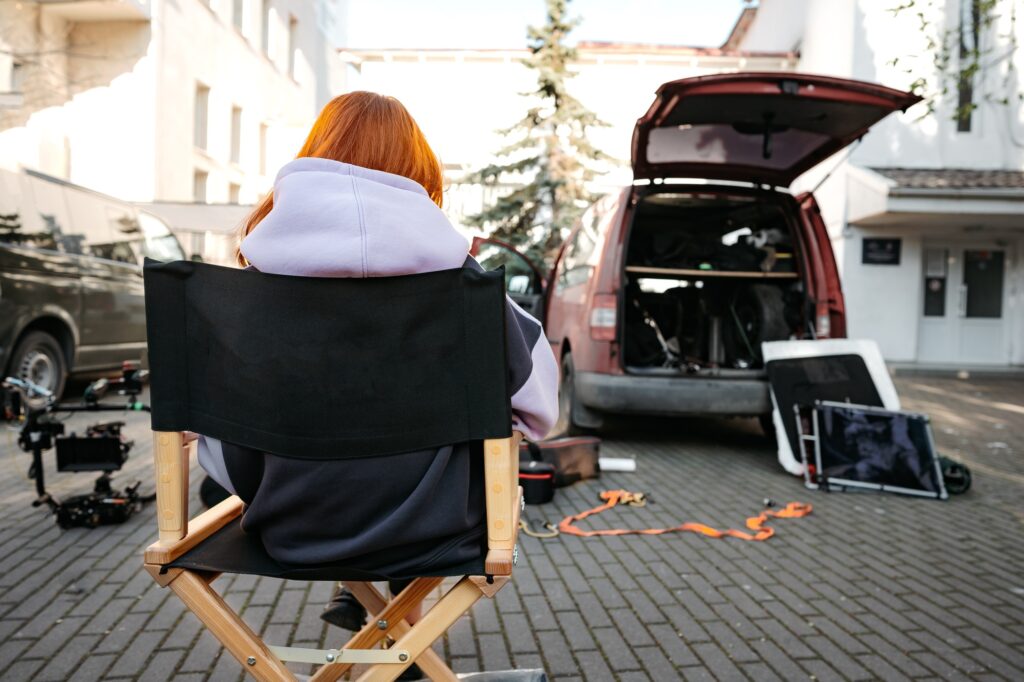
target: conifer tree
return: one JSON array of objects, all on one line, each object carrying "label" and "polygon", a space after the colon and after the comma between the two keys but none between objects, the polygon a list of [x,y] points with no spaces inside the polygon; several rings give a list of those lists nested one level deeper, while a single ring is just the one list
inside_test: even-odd
[{"label": "conifer tree", "polygon": [[522,95],[531,98],[533,104],[518,123],[498,132],[511,142],[495,153],[500,162],[487,165],[469,176],[466,181],[485,185],[514,184],[516,188],[479,213],[465,218],[468,223],[479,227],[492,236],[515,245],[532,257],[550,260],[580,214],[594,198],[586,186],[598,173],[594,166],[612,159],[592,145],[587,136],[589,128],[607,125],[566,90],[566,81],[576,74],[567,68],[577,58],[577,49],[565,44],[566,36],[581,20],[567,17],[567,0],[547,0],[547,19],[545,25],[528,28],[528,47],[531,54],[521,62],[537,73],[537,90]]}]

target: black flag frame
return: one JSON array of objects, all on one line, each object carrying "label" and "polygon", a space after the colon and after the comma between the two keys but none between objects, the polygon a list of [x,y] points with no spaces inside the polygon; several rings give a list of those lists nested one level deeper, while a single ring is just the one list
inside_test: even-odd
[{"label": "black flag frame", "polygon": [[856,490],[886,492],[939,499],[948,499],[940,464],[936,450],[929,417],[919,413],[832,401],[816,401],[810,410],[795,405],[794,413],[804,467],[805,484],[808,488],[839,491]]}]

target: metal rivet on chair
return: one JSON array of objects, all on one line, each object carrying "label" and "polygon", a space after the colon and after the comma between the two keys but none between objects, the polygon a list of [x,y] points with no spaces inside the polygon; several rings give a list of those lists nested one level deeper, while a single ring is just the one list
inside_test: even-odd
[{"label": "metal rivet on chair", "polygon": [[247,658],[247,663],[249,666],[253,666],[256,664],[257,660],[255,657],[251,656]]},{"label": "metal rivet on chair", "polygon": [[388,622],[384,619],[381,619],[377,621],[377,627],[381,630],[386,630],[388,626]]},{"label": "metal rivet on chair", "polygon": [[325,658],[328,663],[332,663],[336,660],[336,656],[332,653],[327,653],[329,654],[326,654]]},{"label": "metal rivet on chair", "polygon": [[400,654],[398,658],[401,662],[405,662],[409,659],[408,655],[403,653],[404,654]]}]

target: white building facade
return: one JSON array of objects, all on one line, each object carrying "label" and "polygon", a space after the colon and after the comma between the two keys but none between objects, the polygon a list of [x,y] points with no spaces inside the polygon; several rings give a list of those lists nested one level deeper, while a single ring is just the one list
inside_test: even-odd
[{"label": "white building facade", "polygon": [[[76,2],[0,2],[0,164],[8,168],[28,167],[116,197],[138,203],[169,219],[187,251],[221,263],[229,260],[233,246],[230,234],[251,205],[270,188],[274,172],[295,153],[323,103],[344,91],[344,68],[335,51],[341,0],[91,0]],[[234,205],[207,210],[204,204]]]},{"label": "white building facade", "polygon": [[[967,92],[959,93],[955,79],[947,95],[934,100],[934,114],[922,103],[882,121],[844,160],[839,156],[797,182],[803,189],[822,182],[826,170],[834,170],[817,192],[842,272],[850,336],[877,339],[887,360],[899,364],[960,369],[1024,366],[1024,110],[1020,97],[1024,55],[1018,46],[1024,41],[1024,7],[1014,0],[1000,0],[993,11],[991,25],[980,27],[978,38],[984,65]],[[796,70],[875,82],[907,90],[919,76],[937,82],[933,52],[927,38],[959,40],[962,25],[970,41],[972,0],[942,0],[918,4],[912,11],[892,12],[897,3],[886,0],[762,0],[738,44],[746,50],[787,49],[800,53]],[[967,121],[956,119],[958,104],[967,101],[975,107]],[[878,264],[879,249],[899,255]],[[954,48],[949,69],[957,70],[960,56]],[[927,29],[922,31],[918,10],[924,11]]]}]

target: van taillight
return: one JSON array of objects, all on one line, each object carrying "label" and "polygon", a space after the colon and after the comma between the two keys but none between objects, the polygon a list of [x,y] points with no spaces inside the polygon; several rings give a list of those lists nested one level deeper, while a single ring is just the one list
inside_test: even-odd
[{"label": "van taillight", "polygon": [[830,338],[831,330],[830,316],[826,314],[817,316],[817,325],[816,334],[818,338]]},{"label": "van taillight", "polygon": [[590,316],[590,335],[593,340],[604,341],[611,341],[615,340],[616,326],[617,302],[615,294],[595,294]]}]

